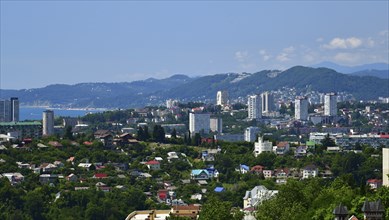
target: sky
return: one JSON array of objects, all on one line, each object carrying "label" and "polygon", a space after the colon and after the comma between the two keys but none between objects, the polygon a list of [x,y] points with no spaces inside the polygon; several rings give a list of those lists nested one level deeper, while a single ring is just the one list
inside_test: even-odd
[{"label": "sky", "polygon": [[0,0],[0,11],[0,89],[19,89],[38,88],[53,84],[74,84],[84,82],[126,82],[151,78],[165,78],[175,74],[183,74],[194,76],[233,72],[255,72],[266,69],[284,69],[297,65],[313,65],[325,61],[329,61],[348,66],[380,62],[389,62],[389,21],[389,1],[219,1],[14,1]]}]

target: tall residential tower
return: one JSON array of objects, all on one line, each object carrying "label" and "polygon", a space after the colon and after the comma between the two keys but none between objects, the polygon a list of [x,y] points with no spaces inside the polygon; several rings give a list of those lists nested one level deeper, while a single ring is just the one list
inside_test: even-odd
[{"label": "tall residential tower", "polygon": [[248,119],[252,120],[255,119],[260,119],[262,116],[261,99],[259,95],[252,95],[248,97]]},{"label": "tall residential tower", "polygon": [[47,110],[43,112],[43,133],[42,131],[43,136],[49,136],[54,134],[54,112],[51,110]]},{"label": "tall residential tower", "polygon": [[308,101],[306,97],[295,98],[295,119],[298,120],[304,120],[304,121],[308,119]]},{"label": "tall residential tower", "polygon": [[336,93],[329,93],[325,95],[324,100],[324,115],[329,116],[336,116],[337,114],[337,97]]}]

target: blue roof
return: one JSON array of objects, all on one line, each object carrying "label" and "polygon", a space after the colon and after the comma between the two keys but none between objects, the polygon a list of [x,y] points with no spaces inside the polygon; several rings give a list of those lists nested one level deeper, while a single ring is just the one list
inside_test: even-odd
[{"label": "blue roof", "polygon": [[205,172],[208,176],[209,174],[209,172],[207,170],[203,169],[194,169],[196,170],[192,170],[191,173],[193,175],[199,175],[203,172]]},{"label": "blue roof", "polygon": [[247,170],[248,171],[249,170],[249,166],[245,165],[241,165],[241,169]]},{"label": "blue roof", "polygon": [[223,192],[224,190],[224,188],[222,187],[217,187],[213,190],[216,192]]}]

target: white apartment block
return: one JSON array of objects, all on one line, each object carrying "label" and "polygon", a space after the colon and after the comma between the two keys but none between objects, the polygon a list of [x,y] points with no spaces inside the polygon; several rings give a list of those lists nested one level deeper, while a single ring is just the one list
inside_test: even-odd
[{"label": "white apartment block", "polygon": [[54,133],[54,111],[50,110],[47,110],[43,112],[43,130],[42,132],[43,136],[47,136],[55,134]]},{"label": "white apartment block", "polygon": [[216,132],[220,134],[222,133],[222,118],[211,118],[210,121],[210,129],[212,132]]},{"label": "white apartment block", "polygon": [[210,131],[210,114],[206,113],[190,113],[189,116],[189,130],[191,133],[191,135],[195,135],[193,134],[198,133],[204,132],[202,133],[208,134]]},{"label": "white apartment block", "polygon": [[261,99],[259,95],[252,95],[248,97],[248,119],[252,120],[255,119],[260,119],[262,116]]},{"label": "white apartment block", "polygon": [[246,128],[245,133],[245,141],[250,142],[254,142],[256,140],[256,136],[260,131],[261,130],[257,127],[251,127],[253,126]]},{"label": "white apartment block", "polygon": [[307,98],[303,97],[305,98],[296,98],[295,101],[295,119],[298,120],[304,120],[304,121],[308,120],[308,102]]},{"label": "white apartment block", "polygon": [[217,94],[216,100],[216,104],[219,105],[224,106],[228,104],[228,92],[226,91],[218,91]]},{"label": "white apartment block", "polygon": [[254,147],[254,156],[256,157],[262,153],[265,152],[273,152],[273,147],[272,142],[268,141],[263,141],[263,139],[264,138],[260,137],[258,138],[258,142],[255,142]]},{"label": "white apartment block", "polygon": [[326,94],[324,98],[324,115],[329,116],[336,116],[337,114],[337,97],[336,93],[328,93],[330,94]]},{"label": "white apartment block", "polygon": [[268,113],[274,111],[275,106],[274,101],[274,99],[273,95],[269,92],[263,92],[261,95],[261,102],[262,113]]}]

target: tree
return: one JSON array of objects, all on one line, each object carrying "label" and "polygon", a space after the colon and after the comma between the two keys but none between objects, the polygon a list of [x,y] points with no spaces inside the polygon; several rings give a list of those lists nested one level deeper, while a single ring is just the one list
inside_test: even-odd
[{"label": "tree", "polygon": [[322,141],[321,139],[321,142],[324,147],[335,146],[336,146],[335,141],[331,138],[330,137],[328,133]]},{"label": "tree", "polygon": [[203,205],[202,210],[200,213],[199,220],[211,220],[209,219],[216,220],[221,220],[232,219],[233,215],[231,214],[231,210],[232,206],[230,202],[219,201],[216,197],[212,197]]}]

